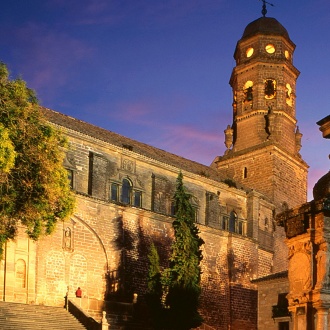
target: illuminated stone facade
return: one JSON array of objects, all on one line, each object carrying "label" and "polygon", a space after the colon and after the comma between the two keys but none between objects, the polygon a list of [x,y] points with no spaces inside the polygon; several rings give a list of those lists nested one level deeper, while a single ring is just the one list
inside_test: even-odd
[{"label": "illuminated stone facade", "polygon": [[[77,209],[68,222],[59,223],[54,234],[32,243],[25,236],[23,227],[16,240],[7,244],[0,270],[0,293],[5,301],[14,301],[62,306],[66,293],[71,300],[78,286],[82,289],[81,307],[99,320],[106,301],[131,303],[136,293],[138,305],[143,305],[147,286],[148,254],[151,242],[154,242],[160,254],[162,266],[166,268],[173,234],[172,226],[173,216],[172,199],[179,170],[183,173],[184,185],[192,196],[191,200],[196,212],[196,219],[205,243],[203,247],[201,311],[206,325],[214,329],[257,330],[257,284],[252,280],[264,277],[286,268],[287,251],[283,243],[283,230],[275,225],[275,215],[278,210],[305,201],[307,165],[303,162],[299,154],[301,136],[296,126],[295,111],[295,82],[299,72],[291,65],[294,46],[286,34],[280,34],[275,30],[250,35],[246,30],[235,51],[236,66],[231,79],[234,95],[234,122],[226,131],[227,153],[222,157],[217,157],[211,166],[205,166],[50,110],[44,109],[45,114],[51,124],[61,129],[71,144],[64,163],[71,179],[72,188],[77,194]],[[265,45],[274,44],[275,54],[265,52]],[[273,27],[281,26],[275,19]],[[264,94],[267,86],[267,100]]]}]

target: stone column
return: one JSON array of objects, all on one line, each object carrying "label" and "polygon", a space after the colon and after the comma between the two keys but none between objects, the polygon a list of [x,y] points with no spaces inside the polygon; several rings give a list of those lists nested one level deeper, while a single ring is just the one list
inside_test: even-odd
[{"label": "stone column", "polygon": [[327,330],[328,328],[328,320],[329,308],[325,307],[319,307],[315,308],[317,309],[316,317],[317,319],[316,330]]}]

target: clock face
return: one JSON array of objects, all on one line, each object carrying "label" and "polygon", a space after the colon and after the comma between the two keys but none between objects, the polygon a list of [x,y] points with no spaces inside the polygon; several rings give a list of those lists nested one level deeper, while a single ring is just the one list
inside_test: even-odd
[{"label": "clock face", "polygon": [[246,57],[248,57],[248,58],[252,56],[254,52],[254,49],[251,47],[247,49],[246,53]]},{"label": "clock face", "polygon": [[267,53],[272,54],[275,52],[275,48],[274,45],[270,44],[269,44],[267,45],[266,45],[265,49]]},{"label": "clock face", "polygon": [[285,55],[286,59],[289,59],[290,58],[290,54],[289,51],[285,50]]}]

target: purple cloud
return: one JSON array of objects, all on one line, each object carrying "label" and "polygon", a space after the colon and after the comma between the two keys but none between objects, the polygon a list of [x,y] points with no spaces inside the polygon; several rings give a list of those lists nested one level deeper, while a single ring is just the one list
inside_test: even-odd
[{"label": "purple cloud", "polygon": [[[82,65],[83,61],[89,59],[93,53],[93,49],[89,46],[65,33],[59,32],[46,28],[45,26],[34,23],[29,23],[18,28],[12,32],[13,39],[17,46],[13,55],[16,59],[18,63],[22,63],[18,70],[21,70],[20,74],[22,74],[24,79],[28,79],[29,86],[41,92],[44,96],[47,94],[52,95],[51,90],[66,85],[70,79],[74,79],[74,68],[78,65]],[[30,68],[35,68],[32,73]]]}]

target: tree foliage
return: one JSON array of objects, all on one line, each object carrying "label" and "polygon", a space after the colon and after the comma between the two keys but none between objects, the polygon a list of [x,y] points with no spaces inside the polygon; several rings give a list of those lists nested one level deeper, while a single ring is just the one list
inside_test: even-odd
[{"label": "tree foliage", "polygon": [[[177,183],[174,198],[176,214],[176,218],[173,222],[174,234],[174,240],[171,247],[172,252],[170,258],[170,267],[162,272],[161,280],[163,292],[166,296],[164,313],[167,324],[164,328],[180,330],[187,330],[198,326],[203,322],[198,310],[199,297],[201,292],[200,281],[201,272],[200,263],[202,259],[202,252],[200,248],[205,243],[199,236],[199,230],[195,223],[195,212],[190,202],[191,196],[187,193],[183,184],[183,174],[180,172],[177,179]],[[155,268],[149,268],[149,271]]]},{"label": "tree foliage", "polygon": [[29,89],[24,81],[20,79],[10,80],[8,70],[5,64],[0,63],[0,190],[0,240],[1,254],[3,243],[15,236],[19,222],[26,226],[28,235],[36,241],[41,234],[50,234],[58,220],[67,218],[73,212],[75,199],[70,189],[66,170],[63,167],[64,151],[67,146],[66,139],[56,129],[49,125],[43,115],[35,94],[33,90]]},{"label": "tree foliage", "polygon": [[161,273],[160,266],[159,255],[156,248],[152,242],[150,249],[149,255],[148,256],[149,260],[148,281],[148,288],[146,298],[147,302],[149,306],[153,327],[155,329],[162,329],[163,319],[162,297],[163,295],[161,279]]}]

